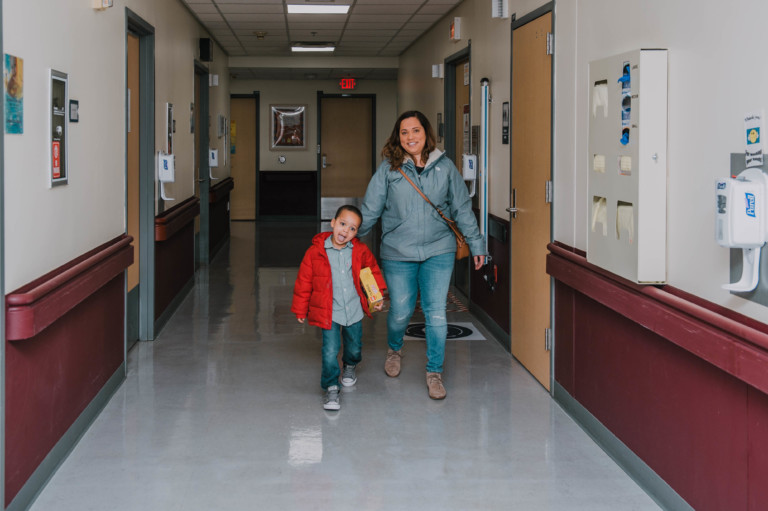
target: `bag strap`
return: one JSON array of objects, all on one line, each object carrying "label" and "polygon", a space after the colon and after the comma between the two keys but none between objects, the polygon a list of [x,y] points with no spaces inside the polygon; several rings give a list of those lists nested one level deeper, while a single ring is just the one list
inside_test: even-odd
[{"label": "bag strap", "polygon": [[448,219],[442,212],[439,208],[435,206],[421,190],[404,172],[399,166],[397,170],[403,175],[403,176],[413,187],[421,196],[423,199],[433,207],[448,225],[455,224],[455,221]]}]

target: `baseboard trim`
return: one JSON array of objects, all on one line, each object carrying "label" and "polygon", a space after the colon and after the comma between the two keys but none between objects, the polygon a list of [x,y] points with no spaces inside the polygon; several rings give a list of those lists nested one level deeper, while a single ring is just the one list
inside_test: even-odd
[{"label": "baseboard trim", "polygon": [[22,511],[29,508],[59,467],[72,451],[82,436],[101,412],[126,378],[126,364],[123,362],[57,443],[43,460],[14,498],[5,511]]}]

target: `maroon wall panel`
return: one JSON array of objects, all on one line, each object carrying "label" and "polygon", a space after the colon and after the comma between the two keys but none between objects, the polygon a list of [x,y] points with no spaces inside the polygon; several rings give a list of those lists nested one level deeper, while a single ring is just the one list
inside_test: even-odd
[{"label": "maroon wall panel", "polygon": [[576,294],[574,334],[575,398],[697,510],[746,509],[748,473],[747,468],[747,387],[738,380],[583,295]]},{"label": "maroon wall panel", "polygon": [[749,452],[749,472],[751,484],[749,490],[749,510],[759,510],[768,508],[768,457],[768,396],[750,387],[748,391],[749,415],[748,446]]},{"label": "maroon wall panel", "polygon": [[[476,271],[472,262],[471,264],[470,277],[470,292],[471,300],[481,308],[505,333],[510,334],[510,278],[509,265],[510,257],[508,241],[501,240],[494,236],[488,236],[488,251],[492,258],[491,263]],[[492,216],[488,222],[495,222],[503,232],[509,233],[509,222]],[[495,281],[495,288],[492,292],[489,285],[484,279],[484,274]]]},{"label": "maroon wall panel", "polygon": [[182,291],[184,287],[194,275],[194,223],[190,222],[166,241],[155,242],[155,319],[159,318],[174,298]]},{"label": "maroon wall panel", "polygon": [[668,286],[638,286],[587,263],[583,254],[558,244],[551,244],[546,269],[555,278],[555,380],[696,510],[768,510],[768,399],[768,326]]},{"label": "maroon wall panel", "polygon": [[124,312],[124,279],[121,273],[37,335],[25,340],[6,343],[6,484],[5,493],[7,506],[26,482],[36,468],[123,362]]},{"label": "maroon wall panel", "polygon": [[574,324],[574,290],[555,280],[554,290],[555,310],[554,324],[555,338],[554,355],[555,359],[555,379],[570,395],[575,396],[574,369],[574,336],[573,332]]},{"label": "maroon wall panel", "polygon": [[221,182],[211,188],[209,196],[209,242],[210,258],[214,255],[216,250],[230,237],[230,211],[229,207],[230,199],[230,193],[234,186],[234,180],[228,177]]}]

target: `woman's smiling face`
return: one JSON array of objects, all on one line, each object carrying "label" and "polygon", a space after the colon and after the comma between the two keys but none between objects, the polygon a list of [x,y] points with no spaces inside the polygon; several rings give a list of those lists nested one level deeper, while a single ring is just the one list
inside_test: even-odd
[{"label": "woman's smiling face", "polygon": [[424,129],[417,117],[409,117],[402,120],[400,126],[400,143],[403,148],[411,157],[417,166],[422,166],[425,164],[420,159],[426,143],[426,134]]}]

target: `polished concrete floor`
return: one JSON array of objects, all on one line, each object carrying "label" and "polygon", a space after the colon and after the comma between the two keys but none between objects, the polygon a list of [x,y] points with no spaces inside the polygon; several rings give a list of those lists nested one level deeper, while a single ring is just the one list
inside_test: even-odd
[{"label": "polished concrete floor", "polygon": [[394,380],[384,374],[386,313],[365,321],[363,357],[356,386],[343,389],[340,412],[323,411],[320,384],[320,334],[317,328],[299,324],[289,311],[293,283],[301,256],[317,225],[232,223],[232,239],[196,277],[196,285],[154,342],[139,343],[128,353],[128,377],[32,506],[33,510],[501,510],[651,510],[659,507],[591,440],[469,312],[450,312],[448,321],[471,322],[488,340],[448,340],[444,378],[448,396],[444,401],[429,400],[425,383],[424,341],[405,341],[402,375]]}]

